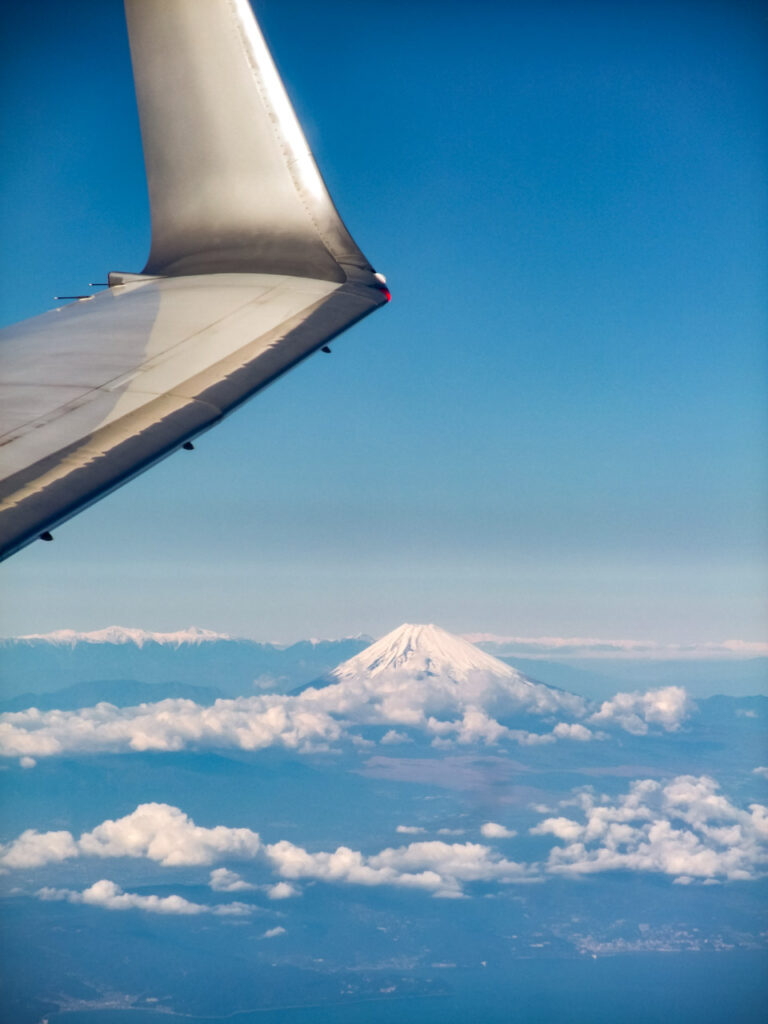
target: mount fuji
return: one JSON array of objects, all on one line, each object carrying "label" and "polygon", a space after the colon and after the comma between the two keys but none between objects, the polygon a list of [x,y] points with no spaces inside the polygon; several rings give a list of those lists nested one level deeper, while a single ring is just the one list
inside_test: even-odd
[{"label": "mount fuji", "polygon": [[[440,740],[454,735],[459,742],[495,742],[504,736],[513,737],[507,725],[522,725],[521,717],[529,720],[531,716],[577,719],[585,715],[589,707],[582,697],[529,680],[520,672],[460,638],[434,625],[404,624],[341,664],[316,684],[300,691],[302,701],[332,714],[344,716],[357,723],[415,727]],[[540,734],[526,732],[523,742],[536,742]]]},{"label": "mount fuji", "polygon": [[428,676],[449,678],[458,683],[467,681],[479,672],[502,678],[523,678],[520,674],[498,659],[484,652],[471,643],[435,625],[415,625],[406,623],[393,630],[358,654],[337,667],[331,675],[341,682],[364,676],[375,678],[397,671],[421,678]]},{"label": "mount fuji", "polygon": [[405,689],[413,695],[425,695],[425,706],[478,705],[488,709],[490,705],[510,711],[525,711],[537,714],[567,713],[571,715],[583,715],[587,705],[581,697],[531,680],[515,669],[463,639],[433,624],[417,625],[405,623],[340,665],[330,673],[331,682],[359,696],[393,694]]}]

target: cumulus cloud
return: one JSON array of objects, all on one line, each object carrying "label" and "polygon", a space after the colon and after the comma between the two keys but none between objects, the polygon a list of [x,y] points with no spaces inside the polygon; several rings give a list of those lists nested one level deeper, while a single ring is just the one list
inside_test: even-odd
[{"label": "cumulus cloud", "polygon": [[78,855],[78,848],[72,835],[67,831],[52,831],[41,833],[34,830],[26,830],[13,842],[0,847],[0,868],[7,870],[36,868],[46,864],[60,862]]},{"label": "cumulus cloud", "polygon": [[246,828],[229,828],[221,825],[210,828],[198,826],[181,809],[165,804],[149,803],[140,805],[130,814],[116,820],[106,820],[90,832],[84,832],[77,841],[68,831],[37,832],[29,829],[12,842],[0,848],[0,868],[9,869],[33,868],[79,856],[148,858],[164,866],[208,865],[225,857],[246,858],[255,856],[262,846],[258,834]]},{"label": "cumulus cloud", "polygon": [[381,738],[380,742],[385,745],[406,743],[407,742],[412,742],[412,738],[405,733],[390,728]]},{"label": "cumulus cloud", "polygon": [[176,751],[191,747],[233,747],[249,750],[258,750],[274,745],[305,751],[325,748],[342,735],[342,725],[324,710],[297,697],[268,695],[256,697],[218,700],[210,708],[185,699],[170,699],[129,708],[119,708],[104,702],[91,707],[73,711],[54,710],[43,712],[35,708],[0,716],[0,754],[7,756],[45,757],[73,751],[87,753],[109,751]]},{"label": "cumulus cloud", "polygon": [[152,913],[176,915],[196,915],[204,913],[239,916],[251,913],[252,909],[247,904],[235,903],[211,906],[195,903],[177,895],[162,897],[155,895],[142,895],[123,891],[115,882],[105,879],[101,879],[82,891],[45,887],[37,891],[38,898],[45,900],[65,900],[71,903],[77,903],[100,907],[107,910],[120,911],[136,909]]},{"label": "cumulus cloud", "polygon": [[[494,716],[522,709],[536,715],[565,712],[581,717],[587,709],[584,699],[527,682],[515,673],[511,679],[469,680],[460,686],[441,677],[418,679],[382,676],[376,680],[376,687],[349,679],[294,696],[274,694],[218,700],[211,706],[203,706],[187,699],[169,699],[122,709],[106,702],[73,711],[28,709],[0,715],[0,756],[21,758],[21,764],[32,766],[34,759],[71,753],[174,751],[215,747],[260,750],[274,745],[309,753],[329,749],[343,738],[362,748],[372,746],[372,741],[351,731],[362,726],[406,726],[424,731],[436,739],[460,743],[493,745],[503,741],[529,745],[565,739],[592,739],[592,732],[584,725],[560,723],[550,732],[539,733],[507,728]],[[380,741],[386,745],[411,741],[411,737],[396,728],[389,728]]]},{"label": "cumulus cloud", "polygon": [[764,778],[768,779],[768,766],[759,766],[753,769],[753,773],[758,775]]},{"label": "cumulus cloud", "polygon": [[310,878],[339,884],[344,883],[371,886],[389,885],[404,888],[424,889],[437,896],[461,895],[463,882],[494,881],[507,884],[532,880],[536,872],[526,865],[507,860],[485,845],[472,843],[450,844],[440,841],[415,842],[403,847],[389,848],[370,856],[343,846],[332,852],[311,852],[284,840],[266,847],[266,853],[278,874],[291,879]]},{"label": "cumulus cloud", "polygon": [[[576,800],[582,820],[564,816],[547,818],[530,830],[534,834],[555,836],[565,844],[551,850],[546,867],[552,873],[577,875],[615,870],[658,872],[685,880],[750,879],[762,874],[768,859],[768,807],[755,803],[742,810],[722,795],[715,780],[707,776],[680,776],[665,784],[649,779],[633,781],[627,793],[616,801],[597,796],[591,789],[580,790]],[[564,807],[575,802],[564,801]]]},{"label": "cumulus cloud", "polygon": [[478,707],[467,707],[462,718],[457,720],[443,720],[430,716],[425,723],[425,730],[435,736],[432,745],[438,747],[448,747],[455,743],[463,745],[478,744],[495,745],[503,740],[525,746],[553,743],[561,739],[584,741],[606,738],[604,733],[595,733],[587,727],[579,723],[558,722],[550,732],[541,733],[506,727]]},{"label": "cumulus cloud", "polygon": [[286,882],[282,881],[272,885],[267,888],[268,897],[273,900],[280,900],[294,897],[302,894],[299,888]]},{"label": "cumulus cloud", "polygon": [[[272,900],[300,895],[296,882],[310,880],[342,885],[387,886],[420,890],[438,897],[461,897],[471,883],[516,884],[541,880],[543,873],[575,876],[614,870],[654,872],[668,875],[686,885],[691,879],[710,884],[720,880],[752,879],[762,874],[768,861],[768,807],[755,803],[741,809],[720,792],[717,783],[708,776],[679,776],[665,783],[646,778],[631,783],[627,792],[615,799],[583,787],[530,830],[533,835],[553,837],[560,844],[551,848],[543,863],[522,863],[507,859],[490,845],[472,842],[418,841],[368,854],[342,845],[331,851],[310,851],[287,840],[264,844],[257,833],[247,828],[199,826],[178,808],[163,804],[144,804],[122,818],[107,820],[76,839],[70,832],[28,830],[0,850],[0,864],[5,871],[33,869],[75,858],[145,858],[165,867],[204,866],[232,858],[255,861],[279,877],[272,885],[253,886],[228,867],[212,868],[208,882],[214,891],[227,892],[263,888]],[[248,905],[233,903],[211,908],[175,897],[157,897],[123,892],[116,884],[103,879],[84,891],[42,889],[39,897],[102,905],[110,909],[138,908],[160,913],[244,914]],[[505,839],[516,832],[496,822],[485,822],[480,830],[485,839]],[[441,829],[444,835],[457,830]]]},{"label": "cumulus cloud", "polygon": [[480,829],[481,835],[486,838],[509,838],[518,834],[515,830],[511,830],[500,824],[493,822],[485,822]]},{"label": "cumulus cloud", "polygon": [[644,692],[618,693],[611,699],[603,702],[599,710],[590,717],[590,721],[608,725],[615,724],[636,735],[647,734],[649,725],[658,725],[667,731],[676,731],[691,711],[692,705],[685,688],[677,686],[670,686]]},{"label": "cumulus cloud", "polygon": [[594,733],[587,727],[579,723],[569,723],[561,722],[556,725],[552,731],[554,736],[558,738],[567,738],[582,742],[589,741],[596,738]]},{"label": "cumulus cloud", "polygon": [[396,828],[396,832],[402,834],[422,834],[426,832],[426,829],[420,826],[411,826],[399,824]]},{"label": "cumulus cloud", "polygon": [[213,891],[229,892],[251,890],[255,888],[253,884],[247,882],[240,877],[237,873],[225,868],[219,868],[211,871],[209,884]]},{"label": "cumulus cloud", "polygon": [[552,817],[546,819],[537,825],[530,829],[532,834],[541,835],[551,834],[557,838],[568,841],[578,839],[582,834],[583,830],[583,826],[577,822],[565,817]]},{"label": "cumulus cloud", "polygon": [[[292,883],[304,878],[337,883],[422,889],[439,896],[462,894],[462,883],[474,881],[495,881],[505,884],[532,880],[537,874],[535,868],[505,859],[488,846],[474,843],[416,842],[368,856],[343,845],[332,852],[311,852],[286,840],[264,846],[258,834],[246,828],[200,827],[178,808],[163,804],[144,804],[123,818],[105,821],[76,840],[69,832],[26,832],[0,851],[0,862],[6,870],[37,867],[75,857],[144,857],[166,867],[208,865],[218,859],[235,858],[258,860],[283,879],[266,889],[271,899],[282,899],[300,894]],[[236,873],[224,867],[210,872],[209,883],[214,890],[230,892],[252,887]],[[62,890],[45,890],[49,898],[71,898]],[[129,906],[131,899],[115,892],[121,906]],[[79,892],[70,901],[87,902],[92,899]],[[107,893],[104,885],[96,893]]]},{"label": "cumulus cloud", "polygon": [[22,756],[19,761],[20,767],[27,769],[35,767],[37,763],[33,757],[27,756]]},{"label": "cumulus cloud", "polygon": [[286,933],[286,929],[281,926],[277,926],[267,930],[262,934],[261,938],[267,939],[276,937],[282,935]]},{"label": "cumulus cloud", "polygon": [[198,826],[181,809],[165,804],[150,803],[141,805],[132,813],[120,819],[105,821],[90,832],[81,834],[79,847],[83,854],[102,857],[146,857],[165,866],[208,865],[223,857],[247,858],[255,855],[261,847],[260,835],[246,828],[230,828],[220,825],[210,828]]}]

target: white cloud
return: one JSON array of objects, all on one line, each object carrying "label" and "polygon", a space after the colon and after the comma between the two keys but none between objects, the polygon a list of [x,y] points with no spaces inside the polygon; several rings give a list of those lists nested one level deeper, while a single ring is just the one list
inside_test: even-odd
[{"label": "white cloud", "polygon": [[78,848],[71,834],[67,831],[50,831],[42,834],[35,830],[26,830],[13,842],[0,847],[0,868],[7,870],[18,869],[30,869],[76,857],[78,853]]},{"label": "white cloud", "polygon": [[221,825],[210,828],[198,826],[178,808],[166,804],[150,803],[141,805],[132,813],[118,820],[108,820],[80,837],[79,847],[83,854],[104,857],[146,857],[166,866],[197,865],[209,865],[224,856],[242,858],[253,857],[262,846],[258,834],[246,828],[229,828]]},{"label": "white cloud", "polygon": [[510,735],[510,731],[480,709],[473,707],[465,710],[463,718],[454,721],[442,720],[430,716],[425,723],[427,731],[440,739],[444,739],[455,732],[454,740],[461,744],[474,744],[480,742],[491,745],[496,744],[500,739]]},{"label": "white cloud", "polygon": [[243,880],[237,873],[225,868],[219,868],[211,871],[209,884],[213,891],[229,892],[251,890],[255,888],[254,885]]},{"label": "white cloud", "polygon": [[324,710],[297,697],[267,695],[233,700],[219,699],[210,708],[185,699],[171,699],[121,709],[106,703],[74,711],[55,710],[43,712],[33,708],[0,716],[0,755],[45,757],[69,752],[134,751],[176,751],[191,747],[234,747],[253,751],[274,745],[305,751],[325,748],[342,735],[342,726]]},{"label": "white cloud", "polygon": [[[752,879],[763,873],[768,862],[768,807],[755,803],[740,809],[721,793],[716,782],[707,776],[679,776],[663,784],[652,779],[635,780],[624,794],[614,799],[584,787],[559,804],[562,813],[548,816],[530,829],[531,834],[554,837],[561,843],[550,850],[544,865],[510,861],[488,845],[473,842],[419,841],[369,854],[342,845],[331,851],[310,851],[285,839],[264,846],[256,832],[246,828],[200,827],[178,808],[163,804],[143,804],[121,819],[107,820],[76,839],[67,831],[41,833],[29,829],[0,850],[0,864],[5,871],[32,869],[78,857],[143,857],[165,866],[206,866],[232,857],[265,863],[280,880],[265,888],[271,899],[283,899],[300,894],[295,883],[304,879],[340,884],[418,889],[439,897],[460,897],[468,883],[479,882],[507,885],[541,880],[542,873],[578,875],[614,870],[656,872],[684,880]],[[193,913],[240,914],[248,911],[236,903],[209,908],[176,898],[147,897],[123,892],[113,882],[102,881],[80,893],[63,890],[40,890],[41,898],[69,899],[74,902],[98,902],[112,909],[141,908],[161,913]],[[228,867],[217,867],[210,872],[210,887],[222,893],[254,888]],[[516,833],[497,822],[487,822],[480,828],[485,839],[503,839]]]},{"label": "white cloud", "polygon": [[295,886],[283,881],[273,884],[267,888],[268,897],[273,900],[280,900],[294,897],[300,895],[301,891]]},{"label": "white cloud", "polygon": [[101,879],[82,891],[45,887],[37,891],[38,898],[45,900],[65,900],[69,902],[101,907],[108,910],[119,911],[136,909],[152,913],[176,915],[196,915],[204,913],[241,916],[250,913],[252,908],[242,903],[235,903],[212,906],[194,903],[176,895],[161,897],[154,895],[145,896],[123,891],[115,882],[105,879]]},{"label": "white cloud", "polygon": [[463,745],[483,743],[487,745],[494,745],[503,740],[529,746],[552,743],[562,739],[581,741],[606,738],[604,733],[594,733],[587,727],[579,723],[557,723],[550,732],[540,733],[505,727],[478,707],[468,707],[464,712],[463,718],[456,720],[440,720],[430,715],[425,724],[426,731],[436,737],[432,744],[436,747],[448,747],[455,743]]},{"label": "white cloud", "polygon": [[19,763],[21,768],[28,769],[35,767],[37,763],[35,759],[29,756],[24,756],[20,758]]},{"label": "white cloud", "polygon": [[657,872],[685,879],[749,879],[761,875],[768,860],[768,807],[752,803],[747,810],[738,808],[719,792],[717,783],[710,777],[680,776],[665,784],[649,779],[632,782],[628,793],[612,803],[607,797],[598,798],[591,790],[580,790],[577,799],[584,821],[563,817],[549,817],[530,830],[534,834],[556,836],[566,844],[551,850],[547,864],[548,872],[565,874],[583,874],[614,870]]},{"label": "white cloud", "polygon": [[[0,756],[21,758],[29,765],[34,759],[70,753],[176,751],[185,749],[226,748],[257,750],[276,745],[305,752],[327,750],[344,738],[364,749],[372,741],[351,731],[362,726],[408,726],[463,745],[509,741],[526,745],[553,742],[558,739],[586,739],[592,736],[585,726],[561,723],[550,733],[541,734],[505,728],[494,716],[522,709],[532,714],[568,713],[579,716],[587,711],[584,699],[525,681],[514,672],[510,678],[472,677],[460,686],[442,677],[400,678],[396,674],[371,681],[346,680],[294,696],[273,694],[218,700],[210,707],[185,699],[169,699],[122,709],[105,702],[74,711],[28,709],[0,715]],[[409,742],[411,738],[396,728],[389,728],[380,741],[385,744]]]},{"label": "white cloud", "polygon": [[277,926],[267,930],[262,934],[261,938],[267,939],[276,937],[282,935],[286,933],[286,929],[281,926]]},{"label": "white cloud", "polygon": [[768,778],[768,766],[759,766],[753,769],[753,773],[758,775],[764,778]]},{"label": "white cloud", "polygon": [[543,835],[550,834],[567,841],[574,840],[580,837],[584,831],[584,827],[580,824],[570,819],[563,817],[547,818],[542,822],[530,829],[531,834]]},{"label": "white cloud", "polygon": [[492,822],[486,822],[481,826],[480,831],[485,838],[509,838],[518,834],[515,830],[511,830],[500,824]]},{"label": "white cloud", "polygon": [[552,730],[553,734],[558,738],[568,738],[582,742],[589,741],[595,738],[595,734],[587,727],[579,723],[570,723],[560,722]]},{"label": "white cloud", "polygon": [[426,832],[425,828],[418,826],[410,826],[401,824],[396,826],[396,832],[402,834],[422,834]]},{"label": "white cloud", "polygon": [[603,702],[599,710],[590,717],[590,721],[606,724],[617,724],[627,731],[636,735],[647,734],[649,725],[659,725],[667,731],[676,731],[690,712],[692,704],[684,687],[670,686],[645,692],[618,693],[611,699]]},{"label": "white cloud", "polygon": [[412,742],[412,738],[406,734],[390,728],[382,737],[380,741],[381,743],[386,745],[393,744],[399,744],[408,742]]},{"label": "white cloud", "polygon": [[262,846],[258,834],[246,828],[228,828],[220,825],[213,828],[198,827],[181,809],[165,804],[150,803],[138,806],[131,814],[116,820],[106,820],[90,832],[83,833],[77,841],[68,831],[37,832],[29,829],[15,840],[0,849],[0,867],[7,869],[33,868],[82,855],[106,858],[119,857],[147,858],[165,866],[208,865],[223,857],[250,858],[256,855]]},{"label": "white cloud", "polygon": [[368,739],[360,735],[354,734],[350,734],[348,738],[354,746],[363,749],[374,747],[376,745],[374,741]]},{"label": "white cloud", "polygon": [[311,878],[330,882],[372,886],[388,885],[426,890],[438,896],[462,894],[462,883],[476,881],[495,881],[507,884],[532,880],[536,873],[527,866],[504,859],[487,846],[472,843],[450,844],[440,841],[415,842],[403,847],[389,848],[368,857],[347,847],[340,847],[335,851],[313,853],[284,840],[266,847],[266,852],[277,872],[288,879]]},{"label": "white cloud", "polygon": [[[76,840],[69,832],[26,832],[2,850],[0,862],[6,870],[39,867],[69,858],[89,856],[102,858],[143,857],[167,867],[208,865],[220,858],[235,858],[264,860],[284,880],[268,888],[270,899],[288,898],[300,892],[290,883],[305,878],[345,884],[382,885],[422,889],[441,896],[461,893],[463,881],[524,882],[536,877],[536,869],[503,858],[488,846],[472,843],[416,842],[368,856],[342,845],[332,852],[310,852],[286,840],[264,846],[257,833],[245,828],[200,827],[178,808],[163,804],[144,804],[123,818],[105,821]],[[251,887],[229,868],[212,869],[208,883],[217,891],[233,891]],[[121,904],[129,905],[130,900],[121,898]]]}]

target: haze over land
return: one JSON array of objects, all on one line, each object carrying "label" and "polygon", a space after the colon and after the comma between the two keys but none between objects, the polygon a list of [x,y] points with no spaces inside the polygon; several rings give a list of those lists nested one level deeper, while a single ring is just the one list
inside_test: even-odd
[{"label": "haze over land", "polygon": [[[382,1021],[409,1013],[409,1000],[419,996],[448,1021],[471,1005],[496,1018],[519,964],[553,1015],[565,1013],[573,993],[535,981],[536,962],[571,987],[576,963],[616,957],[643,974],[638,958],[674,957],[681,966],[678,987],[692,1007],[704,974],[715,1006],[737,973],[765,962],[767,950],[761,910],[768,856],[768,758],[764,757],[768,698],[753,695],[694,698],[679,682],[594,696],[547,683],[548,670],[580,670],[540,658],[536,679],[439,626],[404,625],[378,640],[311,641],[281,649],[194,629],[167,636],[117,628],[83,636],[68,632],[4,642],[5,663],[18,670],[28,691],[7,697],[0,730],[7,798],[0,861],[5,943],[9,966],[4,997],[22,1023],[59,1010],[66,1020],[106,1023],[113,1008],[208,1015],[307,1003],[323,1006],[334,1018],[374,998]],[[739,1011],[751,1021],[764,993],[755,973],[739,994]],[[129,963],[146,963],[140,984]],[[116,944],[131,960],[105,954]],[[694,964],[714,956],[715,969]],[[200,983],[188,984],[191,964]]]}]

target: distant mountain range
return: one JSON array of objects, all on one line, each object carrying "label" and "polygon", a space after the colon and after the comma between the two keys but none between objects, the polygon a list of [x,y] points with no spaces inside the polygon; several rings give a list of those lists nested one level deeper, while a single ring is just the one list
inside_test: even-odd
[{"label": "distant mountain range", "polygon": [[47,635],[0,640],[0,700],[7,701],[25,694],[51,693],[85,683],[106,685],[129,680],[138,684],[162,685],[164,692],[157,697],[181,695],[167,690],[168,684],[202,687],[230,697],[265,692],[284,692],[323,676],[343,661],[364,649],[370,642],[370,637],[303,641],[284,647],[193,628],[167,634],[113,627],[89,634],[63,630]]},{"label": "distant mountain range", "polygon": [[145,683],[134,680],[96,680],[73,684],[47,693],[24,693],[8,699],[0,699],[0,713],[19,711],[33,706],[42,711],[55,709],[74,710],[90,707],[102,702],[107,702],[117,707],[130,707],[145,703],[151,703],[170,698],[191,700],[200,705],[209,705],[225,695],[219,689],[175,682],[159,683]]},{"label": "distant mountain range", "polygon": [[674,660],[607,658],[548,659],[510,656],[497,641],[479,641],[476,645],[441,631],[443,638],[419,632],[437,627],[400,627],[393,650],[381,648],[366,635],[332,640],[307,640],[285,646],[229,636],[220,632],[194,627],[173,632],[159,632],[114,626],[88,633],[65,629],[46,634],[0,640],[0,711],[20,710],[26,706],[76,708],[103,701],[121,706],[173,697],[187,697],[205,705],[218,697],[250,696],[260,693],[290,693],[361,668],[355,657],[365,655],[372,669],[413,657],[428,639],[433,670],[443,658],[451,662],[454,677],[469,665],[474,672],[493,663],[496,672],[523,673],[529,681],[594,699],[604,699],[621,690],[683,684],[695,699],[718,694],[744,696],[768,693],[768,658]]}]

